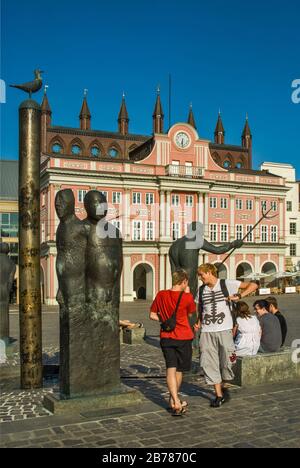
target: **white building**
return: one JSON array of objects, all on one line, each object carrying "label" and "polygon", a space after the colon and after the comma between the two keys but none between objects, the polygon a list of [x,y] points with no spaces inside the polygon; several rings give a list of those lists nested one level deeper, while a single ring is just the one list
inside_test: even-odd
[{"label": "white building", "polygon": [[296,170],[291,164],[268,162],[266,162],[261,165],[261,170],[267,170],[271,173],[279,175],[285,179],[286,186],[291,188],[286,195],[286,206],[285,213],[286,211],[285,224],[285,240],[287,245],[286,256],[286,270],[293,270],[297,265],[300,266],[300,215],[299,192],[300,185],[296,178]]}]

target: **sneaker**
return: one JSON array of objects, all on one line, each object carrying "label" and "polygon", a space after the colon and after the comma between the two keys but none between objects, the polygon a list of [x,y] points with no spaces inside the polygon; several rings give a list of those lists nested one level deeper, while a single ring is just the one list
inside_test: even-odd
[{"label": "sneaker", "polygon": [[231,400],[231,396],[229,391],[228,388],[223,388],[223,399],[224,399],[226,403],[230,401]]},{"label": "sneaker", "polygon": [[216,397],[213,401],[212,399],[211,406],[213,408],[219,408],[226,402],[224,397]]}]

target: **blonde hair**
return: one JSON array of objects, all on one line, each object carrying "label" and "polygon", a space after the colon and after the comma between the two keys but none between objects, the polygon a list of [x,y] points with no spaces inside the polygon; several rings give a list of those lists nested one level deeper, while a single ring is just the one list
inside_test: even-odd
[{"label": "blonde hair", "polygon": [[185,270],[181,269],[176,271],[172,274],[172,285],[174,286],[182,284],[183,282],[184,281],[189,279],[187,272]]},{"label": "blonde hair", "polygon": [[218,270],[216,266],[212,264],[207,263],[199,266],[197,271],[199,276],[200,274],[201,273],[210,273],[217,278],[218,278]]}]

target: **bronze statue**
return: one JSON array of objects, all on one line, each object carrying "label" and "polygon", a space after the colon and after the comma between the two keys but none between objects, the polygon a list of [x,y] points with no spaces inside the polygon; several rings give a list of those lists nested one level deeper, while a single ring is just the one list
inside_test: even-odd
[{"label": "bronze statue", "polygon": [[105,196],[97,191],[90,191],[86,196],[84,202],[88,217],[81,222],[75,215],[75,202],[73,192],[68,189],[58,192],[55,204],[60,223],[56,233],[57,253],[57,272],[59,287],[57,298],[60,308],[60,391],[63,398],[92,395],[116,389],[120,386],[119,316],[120,280],[122,268],[122,240],[119,231],[106,221],[107,205]]},{"label": "bronze statue", "polygon": [[8,257],[9,249],[9,245],[6,243],[0,243],[0,339],[4,340],[8,345],[9,339],[9,302],[10,294],[12,287],[16,270],[16,266],[14,262]]},{"label": "bronze statue", "polygon": [[43,71],[39,69],[35,69],[37,70],[34,70],[35,79],[33,81],[29,82],[19,85],[10,85],[10,87],[13,87],[21,90],[25,92],[29,93],[29,97],[31,100],[32,94],[37,92],[41,89],[42,85],[42,79],[41,75]]},{"label": "bronze statue", "polygon": [[120,386],[120,358],[119,325],[120,280],[122,269],[122,240],[120,231],[111,224],[106,221],[107,209],[107,202],[105,197],[101,192],[91,191],[86,194],[84,201],[87,217],[84,221],[89,228],[89,235],[86,253],[86,297],[88,314],[91,321],[91,343],[97,343],[96,347],[91,347],[90,352],[96,366],[95,381],[95,386],[103,390],[111,390]]},{"label": "bronze statue", "polygon": [[75,214],[75,200],[73,192],[69,188],[58,192],[55,199],[55,208],[60,221],[56,234],[57,257],[56,262],[56,269],[59,287],[57,295],[57,299],[60,309],[60,390],[61,394],[67,397],[72,393],[80,393],[81,386],[79,365],[80,361],[78,357],[82,352],[82,345],[81,340],[86,338],[81,335],[86,314],[85,305],[85,254],[86,250],[88,233],[83,223],[79,220]]},{"label": "bronze statue", "polygon": [[[97,303],[106,304],[112,303],[113,306],[119,306],[119,284],[122,268],[122,243],[121,234],[119,230],[105,219],[107,214],[107,202],[105,196],[100,192],[95,190],[87,193],[84,200],[84,204],[88,217],[84,220],[89,229],[89,236],[86,254],[86,294],[87,302],[97,304]],[[118,327],[118,320],[111,324],[112,328]]]},{"label": "bronze statue", "polygon": [[198,287],[198,281],[197,272],[199,260],[199,252],[201,248],[203,251],[219,255],[225,253],[234,248],[238,248],[243,245],[243,241],[236,240],[236,241],[230,243],[226,243],[220,246],[216,246],[209,242],[204,237],[204,227],[202,222],[193,222],[188,227],[187,235],[175,241],[171,246],[169,250],[169,256],[172,273],[178,269],[182,269],[186,270],[189,276],[189,284],[191,292],[195,297]]},{"label": "bronze statue", "polygon": [[84,302],[85,298],[85,255],[87,243],[88,231],[87,227],[79,220],[75,214],[75,200],[74,195],[71,189],[66,189],[58,192],[55,199],[55,208],[60,221],[56,234],[57,256],[56,265],[56,269],[59,286],[57,296],[57,300],[60,305],[68,306],[77,301],[79,296]]}]

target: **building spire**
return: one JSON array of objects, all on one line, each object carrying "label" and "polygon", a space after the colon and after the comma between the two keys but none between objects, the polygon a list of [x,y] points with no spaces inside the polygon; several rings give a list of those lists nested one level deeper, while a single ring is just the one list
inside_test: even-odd
[{"label": "building spire", "polygon": [[221,116],[221,110],[219,109],[218,119],[216,127],[214,134],[215,138],[215,143],[220,144],[224,144],[225,142],[225,132]]},{"label": "building spire", "polygon": [[123,92],[122,100],[118,118],[118,128],[119,132],[123,135],[127,135],[129,132],[129,118],[125,100],[125,93]]},{"label": "building spire", "polygon": [[196,129],[197,129],[194,115],[193,110],[192,103],[190,103],[189,113],[188,118],[188,123],[193,127]]},{"label": "building spire", "polygon": [[49,103],[47,95],[47,90],[49,86],[47,85],[45,85],[44,89],[44,93],[43,100],[41,105],[42,113],[45,113],[51,115],[52,113]]},{"label": "building spire", "polygon": [[84,96],[82,105],[79,117],[80,121],[80,126],[81,130],[90,130],[91,126],[91,114],[88,105],[87,100],[87,96],[88,90],[86,89],[84,89]]},{"label": "building spire", "polygon": [[164,115],[161,102],[160,95],[160,86],[158,86],[157,89],[157,96],[154,110],[153,115],[153,133],[163,133],[163,129]]},{"label": "building spire", "polygon": [[52,113],[51,108],[49,104],[47,93],[48,85],[45,85],[44,89],[44,93],[43,100],[41,106],[41,148],[43,153],[47,153],[47,130],[50,126],[51,128],[52,118]]},{"label": "building spire", "polygon": [[249,124],[248,118],[248,114],[246,114],[246,120],[242,135],[242,146],[249,149],[251,146],[252,148],[252,136]]},{"label": "building spire", "polygon": [[252,136],[249,124],[248,115],[247,113],[246,115],[246,120],[244,128],[242,135],[242,137],[248,137],[246,136],[252,137]]}]

